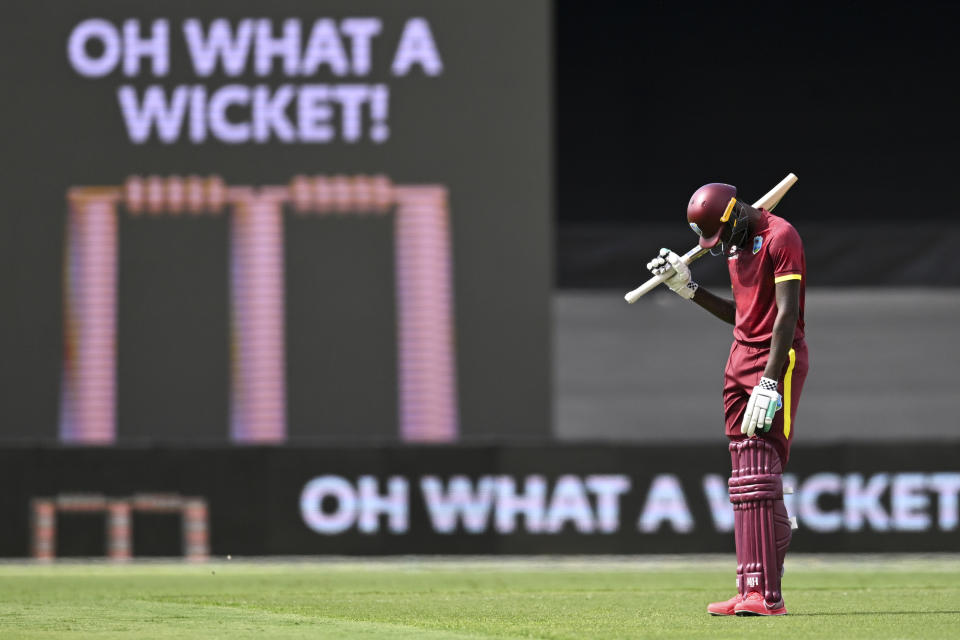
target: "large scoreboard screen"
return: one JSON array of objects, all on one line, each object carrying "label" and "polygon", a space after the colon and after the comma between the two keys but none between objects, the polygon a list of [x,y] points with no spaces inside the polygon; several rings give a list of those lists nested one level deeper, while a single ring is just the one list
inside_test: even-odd
[{"label": "large scoreboard screen", "polygon": [[37,1],[10,8],[3,27],[4,139],[0,220],[0,290],[7,305],[0,317],[0,395],[5,417],[0,439],[10,442],[116,443],[459,442],[491,437],[540,437],[549,434],[551,61],[549,2],[337,1],[138,4],[84,0],[69,3]]}]

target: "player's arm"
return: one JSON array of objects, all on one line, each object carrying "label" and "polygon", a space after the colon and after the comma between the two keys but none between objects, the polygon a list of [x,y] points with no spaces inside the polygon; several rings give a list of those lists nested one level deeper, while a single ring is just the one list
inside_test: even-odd
[{"label": "player's arm", "polygon": [[775,298],[777,306],[777,314],[772,333],[770,355],[764,371],[764,377],[777,381],[788,359],[788,354],[793,342],[799,315],[800,279],[790,279],[775,283]]},{"label": "player's arm", "polygon": [[735,325],[736,315],[736,309],[734,301],[719,297],[702,287],[698,287],[694,295],[691,299],[702,308],[721,320],[731,325]]},{"label": "player's arm", "polygon": [[799,311],[800,279],[786,279],[775,284],[775,299],[777,307],[777,314],[772,332],[770,354],[760,381],[751,394],[741,427],[741,432],[751,438],[757,432],[766,433],[771,427],[774,415],[782,407],[782,399],[777,390],[780,375],[784,368],[793,342]]},{"label": "player's arm", "polygon": [[682,297],[692,301],[718,318],[731,325],[735,324],[736,307],[733,301],[719,297],[692,281],[689,267],[685,265],[677,254],[667,249],[661,249],[660,253],[648,263],[647,267],[654,276],[669,274],[664,283],[673,291]]}]

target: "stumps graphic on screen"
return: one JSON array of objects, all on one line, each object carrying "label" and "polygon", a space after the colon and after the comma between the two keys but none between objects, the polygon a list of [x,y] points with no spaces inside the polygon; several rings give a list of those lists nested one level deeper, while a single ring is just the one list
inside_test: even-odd
[{"label": "stumps graphic on screen", "polygon": [[64,354],[59,432],[62,442],[111,445],[117,438],[118,215],[164,216],[172,223],[185,216],[230,216],[230,438],[237,443],[281,443],[287,440],[286,376],[285,372],[284,207],[291,206],[294,215],[313,216],[321,225],[324,216],[393,215],[395,299],[397,314],[398,437],[411,442],[452,442],[458,438],[458,416],[453,326],[452,256],[447,188],[440,185],[396,185],[385,176],[361,176],[298,176],[282,186],[227,185],[220,177],[129,177],[122,187],[75,186],[69,190],[64,269]]}]

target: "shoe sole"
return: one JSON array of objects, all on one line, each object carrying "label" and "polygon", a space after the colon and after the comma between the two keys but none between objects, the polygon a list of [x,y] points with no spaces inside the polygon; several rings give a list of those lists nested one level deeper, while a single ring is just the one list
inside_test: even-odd
[{"label": "shoe sole", "polygon": [[761,613],[750,611],[742,610],[737,612],[736,610],[735,615],[741,617],[768,617],[781,616],[788,615],[787,612],[779,613]]}]

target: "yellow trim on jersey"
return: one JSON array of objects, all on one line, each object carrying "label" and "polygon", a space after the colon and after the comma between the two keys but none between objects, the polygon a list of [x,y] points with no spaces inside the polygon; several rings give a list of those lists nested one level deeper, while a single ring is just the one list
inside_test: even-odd
[{"label": "yellow trim on jersey", "polygon": [[775,277],[774,282],[777,283],[790,280],[802,280],[802,274],[790,274],[786,275]]},{"label": "yellow trim on jersey", "polygon": [[795,351],[792,347],[788,353],[789,361],[789,365],[786,372],[784,380],[784,437],[789,439],[791,430],[791,393],[792,375],[796,360],[796,355]]},{"label": "yellow trim on jersey", "polygon": [[733,208],[736,202],[736,198],[732,197],[729,202],[719,222],[727,222],[729,219]]}]

